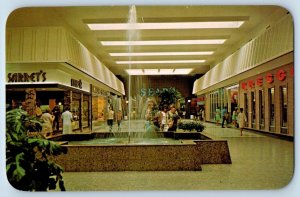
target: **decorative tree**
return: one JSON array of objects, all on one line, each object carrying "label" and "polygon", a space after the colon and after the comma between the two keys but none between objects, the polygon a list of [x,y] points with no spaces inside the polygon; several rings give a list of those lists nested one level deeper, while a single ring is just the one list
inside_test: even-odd
[{"label": "decorative tree", "polygon": [[[58,182],[61,191],[65,191],[65,189],[62,174],[63,170],[61,166],[52,161],[52,157],[67,152],[67,149],[54,142],[47,140],[43,136],[38,134],[41,129],[41,122],[33,116],[29,116],[26,111],[19,109],[14,109],[6,113],[6,170],[8,179],[12,186],[19,190],[28,191],[45,191],[55,189]],[[29,135],[30,131],[36,131],[35,135]]]},{"label": "decorative tree", "polygon": [[164,105],[169,106],[171,104],[175,104],[177,101],[178,100],[182,98],[181,93],[174,88],[163,88],[165,89],[161,89],[163,90],[159,92],[158,97],[160,98],[159,109],[162,109]]}]

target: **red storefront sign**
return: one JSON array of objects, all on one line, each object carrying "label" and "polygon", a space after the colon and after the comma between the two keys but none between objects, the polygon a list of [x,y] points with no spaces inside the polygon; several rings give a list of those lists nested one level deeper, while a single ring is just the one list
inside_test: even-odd
[{"label": "red storefront sign", "polygon": [[[256,87],[254,86],[258,86],[260,87],[265,83],[271,84],[275,81],[274,80],[284,81],[286,79],[287,75],[287,74],[286,70],[282,69],[279,69],[276,73],[275,75],[270,72],[266,73],[265,76],[259,76],[254,80],[250,80],[241,83],[241,87],[243,90],[252,89]],[[293,77],[294,75],[294,67],[291,67],[289,71],[289,76]]]}]

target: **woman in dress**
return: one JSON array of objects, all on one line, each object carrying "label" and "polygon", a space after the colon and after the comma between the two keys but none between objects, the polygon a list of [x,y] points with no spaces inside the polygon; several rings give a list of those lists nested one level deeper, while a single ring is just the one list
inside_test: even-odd
[{"label": "woman in dress", "polygon": [[245,127],[247,120],[246,116],[243,111],[243,108],[240,108],[240,113],[238,115],[238,123],[240,130],[241,136],[243,135],[242,131],[243,133],[243,128]]},{"label": "woman in dress", "polygon": [[42,114],[40,118],[43,121],[42,126],[42,132],[46,137],[47,135],[48,134],[52,134],[53,130],[52,128],[52,124],[54,120],[55,117],[54,116],[50,114],[50,110],[48,107],[45,112],[45,113]]}]

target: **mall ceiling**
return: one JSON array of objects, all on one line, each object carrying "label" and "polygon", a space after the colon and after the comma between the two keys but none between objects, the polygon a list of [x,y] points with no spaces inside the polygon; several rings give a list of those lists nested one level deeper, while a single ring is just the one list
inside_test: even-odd
[{"label": "mall ceiling", "polygon": [[[188,75],[203,74],[215,65],[223,60],[229,55],[233,53],[250,40],[259,34],[278,20],[288,11],[278,6],[136,6],[136,19],[138,23],[165,23],[157,29],[145,29],[137,30],[137,35],[131,36],[130,40],[147,41],[194,40],[189,44],[173,44],[167,43],[160,45],[139,45],[130,47],[128,46],[107,46],[101,43],[101,41],[128,41],[128,30],[92,30],[88,27],[87,23],[122,23],[126,24],[128,22],[130,6],[95,6],[93,7],[66,7],[22,8],[15,11],[9,16],[7,23],[7,27],[38,26],[64,26],[74,33],[79,40],[108,67],[111,71],[117,75],[126,75],[125,69],[129,69],[129,64],[117,62],[130,60],[135,61],[142,61],[130,64],[130,68],[149,69],[191,68],[194,70]],[[239,28],[196,28],[197,25],[183,29],[186,22],[213,22],[216,21],[245,21]],[[142,56],[113,56],[109,53],[128,53],[129,51],[137,53],[152,52],[156,52],[151,55],[139,54]],[[204,40],[219,39],[226,41],[222,44],[197,44],[195,40]],[[182,54],[172,55],[169,53],[161,56],[162,52],[202,52],[209,51],[214,53],[201,55],[197,54]],[[205,60],[199,64],[199,62],[193,63],[189,62],[181,63],[177,60]],[[168,24],[169,23],[184,22],[171,29],[166,29]],[[176,63],[163,63],[158,61],[168,61],[170,60]],[[156,61],[156,62],[147,63],[143,61]]]}]

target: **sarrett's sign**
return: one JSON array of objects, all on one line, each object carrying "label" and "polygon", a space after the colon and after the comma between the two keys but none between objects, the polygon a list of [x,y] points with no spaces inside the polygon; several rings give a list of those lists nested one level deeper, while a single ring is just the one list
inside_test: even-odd
[{"label": "sarrett's sign", "polygon": [[8,76],[8,82],[12,83],[13,82],[42,82],[46,81],[46,72],[45,72],[41,70],[39,72],[25,73],[8,73],[7,78]]},{"label": "sarrett's sign", "polygon": [[277,70],[275,74],[269,72],[264,75],[262,75],[258,76],[255,80],[249,80],[242,82],[241,83],[241,88],[244,90],[252,89],[256,87],[256,86],[260,87],[263,86],[264,83],[271,84],[276,80],[280,81],[284,81],[288,75],[291,77],[295,76],[294,75],[294,67],[292,67],[288,69],[290,70],[281,69]]}]

